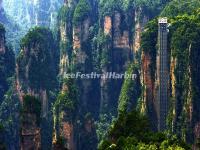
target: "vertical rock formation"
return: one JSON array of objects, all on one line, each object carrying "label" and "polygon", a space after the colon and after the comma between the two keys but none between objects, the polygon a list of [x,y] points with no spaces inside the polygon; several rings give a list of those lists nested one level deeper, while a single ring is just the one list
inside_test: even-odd
[{"label": "vertical rock formation", "polygon": [[40,125],[39,127],[40,121],[41,103],[40,104],[39,100],[34,97],[26,95],[26,96],[23,97],[23,104],[21,114],[21,133],[20,138],[21,136],[21,142],[20,144],[21,150],[28,150],[32,149],[37,150],[41,149],[41,138]]},{"label": "vertical rock formation", "polygon": [[72,18],[74,7],[73,5],[68,3],[68,1],[65,1],[65,3],[60,10],[58,14],[58,33],[59,37],[60,53],[60,69],[59,74],[61,78],[63,78],[65,73],[69,72],[71,67],[71,63],[72,59],[71,60],[72,54],[72,49],[73,51],[72,43],[73,39],[72,38],[72,32],[73,28],[72,23]]},{"label": "vertical rock formation", "polygon": [[[197,32],[199,32],[199,27],[196,27],[196,19],[188,23],[189,16],[183,20],[181,19],[185,17],[177,17],[169,29],[169,33],[170,37],[168,39],[169,48],[168,51],[172,54],[167,58],[170,63],[165,67],[170,67],[170,81],[169,85],[170,99],[170,108],[168,114],[167,121],[168,125],[168,129],[174,133],[180,138],[190,143],[198,143],[199,127],[199,108],[195,106],[199,105],[198,96],[199,98],[199,82],[197,73],[199,72],[199,58],[198,60],[199,52],[198,53],[199,46],[195,45],[197,44],[200,36],[195,35],[191,37],[187,35],[192,35]],[[155,86],[156,72],[159,68],[161,62],[156,59],[159,53],[156,49],[157,39],[157,32],[158,28],[155,21],[151,21],[147,26],[143,34],[142,39],[143,58],[142,62],[144,87],[145,86],[144,96],[148,115],[150,116],[151,123],[155,128],[157,118],[155,113],[158,107],[155,101],[155,95],[157,90]],[[150,106],[148,102],[152,102]],[[192,26],[193,30],[190,30]],[[152,109],[154,113],[152,115]]]},{"label": "vertical rock formation", "polygon": [[[21,46],[22,44],[22,50],[17,60],[16,69],[16,88],[20,102],[23,104],[24,103],[23,99],[24,95],[30,95],[35,97],[39,99],[41,103],[41,114],[42,118],[41,123],[41,148],[44,149],[51,148],[52,128],[52,123],[51,104],[53,101],[53,94],[57,87],[57,82],[56,78],[58,69],[57,62],[58,56],[56,50],[55,42],[52,33],[48,29],[44,28],[34,28],[26,35],[22,41]],[[31,124],[34,126],[34,123]],[[30,116],[33,117],[35,116]]]},{"label": "vertical rock formation", "polygon": [[41,149],[41,141],[40,128],[36,126],[36,117],[32,114],[26,114],[24,117],[28,118],[27,119],[23,121],[23,123],[21,131],[21,141],[20,146],[21,144],[21,150],[26,150],[33,149],[37,150]]},{"label": "vertical rock formation", "polygon": [[5,54],[5,30],[3,26],[4,25],[0,25],[0,54]]},{"label": "vertical rock formation", "polygon": [[77,119],[78,101],[78,97],[77,88],[75,85],[74,80],[70,79],[65,79],[65,81],[64,81],[61,93],[59,94],[57,99],[54,105],[54,139],[53,143],[54,145],[54,149],[56,149],[56,147],[60,146],[66,149],[73,150],[77,149],[77,144],[76,146],[77,139],[76,135],[77,129],[76,130]]},{"label": "vertical rock formation", "polygon": [[[169,39],[171,43],[170,74],[171,97],[170,106],[171,106],[168,119],[169,127],[173,133],[175,133],[181,138],[186,141],[190,143],[198,143],[198,138],[199,132],[198,134],[199,118],[199,108],[195,106],[199,105],[198,96],[199,98],[199,85],[197,73],[199,72],[199,65],[196,65],[199,63],[199,59],[197,58],[199,54],[198,49],[200,48],[194,43],[198,43],[198,35],[191,38],[185,37],[181,39],[182,36],[186,34],[192,35],[194,32],[198,32],[199,28],[195,26],[195,21],[188,24],[188,22],[186,19],[182,24],[173,29],[172,27],[170,31],[172,35],[171,39]],[[176,22],[171,26],[174,26],[182,21],[177,18]],[[191,27],[192,25],[195,30],[188,31]],[[185,41],[184,47],[182,41],[183,40]],[[195,42],[190,43],[191,39]],[[182,31],[180,32],[179,28],[182,28]],[[188,26],[183,27],[186,23]]]},{"label": "vertical rock formation", "polygon": [[[59,29],[60,55],[60,75],[61,79],[65,79],[65,73],[75,73],[79,72],[84,73],[91,73],[93,69],[92,51],[91,39],[90,34],[90,29],[93,25],[94,15],[92,15],[93,3],[86,0],[80,0],[77,4],[77,1],[73,1],[67,0],[64,4],[59,13]],[[77,109],[72,112],[80,112],[83,114],[78,114],[74,116],[73,120],[70,119],[71,115],[67,110],[62,110],[58,109],[58,114],[62,114],[62,118],[59,120],[58,127],[59,131],[57,135],[57,140],[59,140],[59,136],[61,136],[65,142],[64,147],[71,149],[81,149],[83,145],[87,146],[87,140],[83,137],[89,134],[95,135],[95,130],[88,130],[84,127],[85,125],[85,121],[84,116],[88,113],[92,113],[96,117],[97,111],[100,106],[95,104],[98,103],[98,99],[95,93],[97,93],[96,89],[94,88],[96,81],[88,79],[84,79],[78,78],[75,84],[79,85],[78,86],[80,96],[79,99],[80,105]],[[93,150],[96,146],[96,142],[91,145]],[[85,147],[85,149],[90,149],[89,147]],[[92,138],[97,139],[93,135]],[[93,124],[95,122],[90,122]],[[63,90],[66,92],[64,88]],[[59,104],[60,106],[63,104]]]},{"label": "vertical rock formation", "polygon": [[0,71],[1,75],[0,80],[0,104],[3,100],[4,96],[8,89],[9,88],[8,81],[7,81],[9,77],[10,77],[14,74],[14,70],[15,62],[14,54],[11,48],[10,48],[6,45],[5,32],[5,28],[0,23]]},{"label": "vertical rock formation", "polygon": [[146,30],[141,38],[141,47],[142,51],[141,62],[141,81],[143,87],[144,87],[143,91],[142,100],[143,107],[142,105],[142,110],[145,111],[150,119],[151,128],[154,130],[157,130],[157,111],[156,113],[157,108],[156,97],[155,84],[156,62],[156,51],[157,37],[157,33],[158,27],[157,22],[153,21],[146,26],[145,30]]},{"label": "vertical rock formation", "polygon": [[[101,65],[102,69],[102,73],[106,74],[108,72],[124,73],[127,68],[128,64],[132,61],[132,50],[130,34],[131,34],[130,29],[129,29],[125,18],[128,17],[126,14],[120,13],[119,11],[115,11],[114,10],[113,15],[108,15],[104,16],[103,21],[103,33],[104,31],[102,38],[106,41],[103,43],[99,43],[100,47],[102,50],[101,54],[102,56]],[[101,111],[105,113],[107,111],[111,112],[115,115],[117,110],[111,109],[117,107],[119,95],[121,89],[122,83],[123,80],[107,79],[101,79]],[[114,93],[110,92],[113,88],[113,84],[116,92]]]},{"label": "vertical rock formation", "polygon": [[5,30],[3,26],[3,25],[0,24],[0,64],[1,68],[0,71],[1,73],[0,82],[1,80],[0,85],[0,102],[4,101],[3,100],[4,94],[5,94],[7,89],[8,89],[8,86],[6,80],[5,69],[4,71],[5,64],[4,60],[5,50]]},{"label": "vertical rock formation", "polygon": [[17,0],[12,0],[10,1],[4,1],[6,13],[7,12],[10,16],[15,16],[16,21],[21,25],[21,24],[24,25],[25,24],[29,28],[36,25],[41,26],[46,26],[51,27],[49,26],[54,26],[56,21],[57,12],[63,2],[63,0],[53,1],[55,0],[35,0],[25,1],[21,0],[15,1]]},{"label": "vertical rock formation", "polygon": [[[128,64],[132,62],[135,56],[135,62],[141,62],[140,57],[140,51],[142,35],[145,25],[151,17],[145,14],[146,12],[146,8],[130,5],[125,11],[119,4],[124,3],[116,2],[117,3],[109,2],[101,3],[100,1],[98,6],[96,0],[80,0],[79,2],[75,1],[65,0],[64,5],[60,11],[59,16],[59,25],[60,59],[60,76],[62,80],[65,73],[74,73],[78,72],[85,73],[90,73],[93,71],[100,73],[114,72],[119,73],[123,73],[127,70]],[[77,110],[83,114],[90,112],[98,121],[98,117],[106,115],[109,122],[113,116],[117,116],[117,109],[118,101],[123,81],[123,79],[119,80],[102,78],[97,80],[89,79],[90,80],[80,79],[76,80],[78,84],[80,97],[80,108]],[[154,89],[155,76],[154,59],[155,56],[151,56],[151,50],[155,51],[156,47],[155,35],[153,33],[153,43],[154,44],[153,50],[150,47],[149,51],[143,53],[142,67],[142,71],[136,73],[144,75],[141,78],[144,86],[147,84],[146,88],[144,92],[146,94],[144,98],[145,102],[143,101],[148,113],[153,115],[154,118],[156,118],[155,108]],[[66,121],[64,118],[61,123],[65,124],[66,133],[65,134],[64,127],[59,128],[62,130],[64,136],[69,142],[72,137],[68,136],[70,131],[75,131],[75,128],[79,128],[80,126],[73,124],[66,125]],[[88,131],[88,122],[86,128],[81,130],[81,139]],[[83,125],[84,124],[84,119],[80,121]],[[81,119],[83,115],[78,114]],[[80,146],[83,144],[79,143],[77,144]],[[153,125],[157,125],[155,121]],[[76,140],[77,136],[74,137]]]},{"label": "vertical rock formation", "polygon": [[134,54],[138,54],[137,53],[141,47],[141,36],[145,26],[149,20],[149,17],[146,15],[144,15],[144,11],[142,7],[138,7],[140,8],[136,8],[134,13],[135,19],[134,18],[135,23],[135,27],[134,40],[133,46]]}]

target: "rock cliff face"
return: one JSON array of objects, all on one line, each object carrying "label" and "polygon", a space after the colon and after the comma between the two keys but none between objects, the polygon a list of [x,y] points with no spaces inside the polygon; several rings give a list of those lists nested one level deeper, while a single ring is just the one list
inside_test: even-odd
[{"label": "rock cliff face", "polygon": [[157,55],[156,51],[157,37],[157,23],[153,21],[151,25],[147,25],[146,30],[143,34],[141,38],[141,47],[142,51],[141,60],[141,81],[144,88],[143,94],[142,97],[145,110],[145,111],[150,119],[151,124],[151,128],[154,130],[157,130],[157,111],[156,113],[158,106],[156,100],[156,63],[158,64],[160,63],[156,62]]},{"label": "rock cliff face", "polygon": [[[141,37],[142,33],[144,30],[145,25],[146,25],[150,18],[151,17],[147,15],[143,15],[144,13],[144,11],[142,7],[138,7],[140,8],[136,8],[134,13],[135,29],[134,39],[133,48],[135,54],[137,53],[141,46]],[[142,18],[140,17],[143,16]]]},{"label": "rock cliff face", "polygon": [[[7,107],[4,105],[8,105],[12,104],[8,102],[7,99],[9,99],[9,89],[12,83],[12,76],[14,75],[15,63],[15,57],[13,52],[11,48],[7,46],[6,40],[5,37],[5,28],[0,23],[0,75],[0,117],[1,115],[0,124],[2,124],[4,129],[3,133],[0,135],[4,137],[4,141],[7,148],[13,148],[18,146],[14,144],[16,144],[19,142],[13,140],[17,135],[14,128],[9,128],[6,124],[7,115],[8,115],[7,111],[10,111],[10,113],[16,110],[14,106],[12,108],[13,111],[12,111]],[[14,137],[10,136],[7,135],[11,133],[9,131],[13,132],[13,136]],[[12,146],[7,147],[9,142],[13,144]],[[14,127],[17,127],[17,123],[16,126]],[[9,116],[10,118],[12,117],[10,116]]]},{"label": "rock cliff face", "polygon": [[20,146],[22,150],[34,149],[39,150],[37,149],[41,149],[41,130],[39,125],[40,123],[40,112],[41,106],[39,100],[32,96],[27,95],[23,97],[23,102],[21,114],[21,125],[20,142]]},{"label": "rock cliff face", "polygon": [[[148,13],[147,8],[139,5],[135,5],[124,8],[124,2],[107,1],[99,2],[95,0],[65,0],[63,5],[58,14],[58,36],[59,48],[57,47],[52,34],[47,28],[34,28],[26,35],[21,44],[21,51],[16,63],[16,78],[14,88],[11,93],[12,96],[6,95],[7,99],[0,110],[10,110],[5,103],[9,102],[14,97],[20,101],[22,107],[25,103],[24,97],[28,95],[38,99],[41,104],[40,111],[40,123],[38,124],[38,117],[34,111],[25,111],[10,118],[17,118],[19,114],[25,118],[20,124],[21,129],[20,134],[21,139],[20,144],[22,149],[50,149],[53,142],[53,149],[61,149],[80,150],[84,149],[91,150],[96,149],[98,141],[97,136],[99,141],[103,136],[102,132],[106,132],[113,118],[117,117],[117,113],[132,110],[133,107],[138,104],[138,108],[150,118],[151,128],[157,131],[157,111],[158,105],[156,101],[156,73],[159,63],[157,56],[157,43],[158,29],[157,20],[153,20],[146,26],[147,22],[154,16]],[[170,131],[177,134],[178,136],[191,142],[199,137],[200,120],[199,115],[199,78],[198,76],[199,70],[198,50],[199,36],[194,33],[194,42],[189,43],[185,42],[182,48],[180,40],[187,41],[187,39],[176,38],[179,31],[187,31],[190,29],[176,30],[176,23],[170,32],[169,42],[170,62],[170,75],[171,79],[169,90],[170,92],[171,102],[168,122]],[[54,15],[60,3],[56,3],[52,0],[25,1],[27,7],[20,6],[21,9],[9,13],[19,13],[18,19],[25,18],[22,22],[27,22],[30,26],[34,25],[49,26],[54,22]],[[10,51],[5,42],[5,30],[0,26],[0,73],[4,75],[0,77],[0,95],[0,102],[8,89],[7,78],[12,76],[14,72],[9,72],[5,63],[9,62]],[[79,78],[66,81],[65,77],[66,73],[75,73],[79,72],[85,74],[94,72],[102,74],[113,72],[120,73],[124,73],[131,62],[135,64],[127,70],[137,75],[136,81],[104,78],[86,79]],[[195,28],[197,33],[199,33],[198,26],[193,24],[191,28]],[[12,3],[6,2],[5,7],[16,7],[9,5]],[[57,90],[61,90],[59,94],[56,99]],[[58,87],[57,74],[60,80]],[[14,130],[15,136],[19,131]],[[182,56],[181,49],[185,50]],[[0,0],[0,12],[2,9]],[[171,43],[176,40],[178,43]],[[184,65],[180,68],[182,62]],[[12,105],[18,105],[13,102]],[[7,118],[11,117],[7,114]],[[98,123],[97,127],[94,123]],[[51,111],[53,108],[53,115]]]},{"label": "rock cliff face", "polygon": [[15,60],[14,55],[11,48],[10,48],[6,45],[5,32],[5,28],[0,23],[0,71],[1,75],[0,80],[0,104],[3,100],[3,98],[9,87],[8,78],[12,76],[14,73]]},{"label": "rock cliff face", "polygon": [[[132,39],[130,38],[132,33],[128,27],[126,20],[127,14],[120,13],[119,11],[114,11],[112,15],[108,15],[104,16],[103,21],[103,26],[102,26],[104,37],[105,43],[98,43],[101,48],[101,58],[102,56],[101,65],[101,72],[105,74],[108,72],[124,73],[127,68],[128,64],[132,61],[133,61],[133,51],[131,43],[133,43]],[[101,79],[100,84],[101,84],[101,88],[100,111],[103,113],[112,112],[111,115],[116,115],[116,113],[117,109],[111,109],[113,108],[117,108],[118,100],[123,80],[103,79]],[[112,88],[115,88],[115,93],[110,92]],[[113,87],[114,86],[111,85],[116,85]]]},{"label": "rock cliff face", "polygon": [[[57,55],[55,43],[52,33],[48,29],[42,28],[34,28],[28,33],[22,41],[22,49],[19,56],[17,60],[16,69],[16,88],[18,95],[18,97],[22,105],[24,103],[23,98],[26,95],[30,95],[35,97],[39,99],[41,103],[41,114],[42,118],[41,125],[41,147],[46,148],[51,147],[51,141],[52,135],[50,131],[52,131],[52,123],[51,104],[53,101],[53,95],[52,95],[57,87],[57,82],[56,78],[57,74],[57,68],[58,68],[56,60],[58,55]],[[34,116],[29,115],[33,118]],[[32,125],[34,126],[34,122]],[[23,143],[26,144],[26,142]]]},{"label": "rock cliff face", "polygon": [[[65,1],[64,5],[61,9],[59,13],[59,18],[58,22],[59,26],[60,52],[60,71],[59,76],[60,74],[61,79],[64,78],[66,73],[74,73],[79,72],[84,73],[88,73],[92,72],[93,68],[92,63],[93,62],[91,49],[92,49],[91,43],[90,30],[94,23],[94,17],[91,12],[92,12],[92,6],[91,8],[92,3],[90,3],[86,0],[82,0],[77,3],[76,1]],[[84,126],[85,122],[84,116],[89,112],[94,114],[98,113],[97,110],[98,106],[92,105],[95,103],[94,98],[99,99],[91,93],[96,93],[94,87],[97,82],[92,80],[80,79],[80,78],[75,81],[78,86],[80,96],[79,99],[79,108],[77,108],[76,113],[81,112],[83,113],[75,115],[74,119],[72,120],[69,119],[70,115],[67,110],[58,110],[60,115],[62,113],[62,118],[59,122],[59,130],[60,134],[57,135],[57,142],[60,135],[66,142],[65,145],[68,149],[81,149],[82,147],[87,145],[84,136],[91,134],[95,135],[95,130],[87,130]],[[91,149],[96,148],[96,143],[91,144]],[[77,122],[81,122],[78,125]],[[93,135],[92,138],[96,138]],[[90,149],[88,146],[86,149]],[[96,102],[98,103],[98,99]],[[91,107],[94,106],[95,108]],[[82,13],[79,12],[82,11]]]},{"label": "rock cliff face", "polygon": [[[144,13],[143,8],[131,8],[128,12],[124,12],[121,10],[113,9],[111,13],[110,10],[106,10],[105,15],[99,14],[103,9],[94,1],[80,0],[79,2],[66,1],[59,13],[58,20],[59,28],[58,32],[60,45],[60,77],[63,78],[65,73],[74,73],[78,72],[85,73],[97,72],[106,74],[108,72],[125,73],[129,63],[133,62],[134,56],[139,55],[138,49],[139,50],[141,39],[141,33],[144,29],[144,27],[150,17],[145,15],[141,18],[142,14]],[[79,110],[84,114],[91,113],[94,119],[98,121],[98,117],[104,115],[108,116],[110,122],[112,117],[117,115],[117,109],[118,101],[123,81],[123,79],[115,80],[117,79],[108,79],[100,78],[95,80],[89,79],[78,79],[77,83],[79,90],[80,97],[79,99],[80,103]],[[70,131],[75,131],[80,126],[73,123],[70,124],[63,120],[61,124],[65,125],[68,130],[64,130],[63,125],[61,128],[63,137],[69,141],[72,141],[72,136],[68,136]],[[90,134],[88,128],[79,130],[84,135]],[[151,78],[145,76],[145,82],[149,82],[151,85],[147,88],[152,88],[153,82],[151,84]],[[95,130],[91,130],[94,135]],[[74,137],[76,142],[77,135]],[[84,124],[85,120],[80,122]],[[83,116],[79,114],[78,117]],[[110,92],[114,90],[116,92]],[[147,60],[147,62],[151,60]]]},{"label": "rock cliff face", "polygon": [[[197,100],[199,96],[199,88],[198,78],[196,74],[199,70],[198,60],[197,59],[199,46],[196,45],[198,37],[199,36],[195,35],[191,38],[188,36],[182,38],[179,34],[183,33],[183,35],[187,34],[191,35],[199,29],[195,27],[195,31],[189,31],[189,28],[195,26],[195,19],[189,23],[187,20],[191,16],[187,16],[184,20],[183,17],[177,17],[176,20],[169,20],[174,23],[172,23],[170,29],[169,27],[168,48],[169,55],[168,57],[170,72],[169,88],[170,98],[169,112],[167,121],[169,130],[174,133],[180,138],[190,143],[198,143],[199,129],[199,119],[198,114],[200,109],[195,106],[199,105],[199,101]],[[146,104],[148,114],[152,121],[152,126],[156,125],[156,111],[158,107],[155,100],[156,90],[156,72],[160,62],[158,60],[156,57],[158,53],[156,49],[157,37],[157,19],[148,24],[142,37],[142,41],[143,57],[142,61],[143,77],[143,82],[145,87],[144,92],[144,100]],[[187,27],[183,26],[187,23]],[[155,109],[154,113],[151,112]],[[193,41],[191,44],[191,40]]]},{"label": "rock cliff face", "polygon": [[15,16],[14,20],[18,21],[18,23],[23,24],[21,25],[25,24],[29,27],[36,26],[34,25],[43,26],[48,26],[55,25],[57,12],[63,2],[62,0],[57,1],[49,0],[33,0],[28,1],[20,0],[12,0],[10,1],[4,1],[5,11],[11,16]]}]

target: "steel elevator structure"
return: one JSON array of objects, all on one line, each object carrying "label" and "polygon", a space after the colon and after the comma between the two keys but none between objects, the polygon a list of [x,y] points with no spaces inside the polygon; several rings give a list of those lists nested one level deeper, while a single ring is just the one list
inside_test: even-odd
[{"label": "steel elevator structure", "polygon": [[158,109],[157,107],[158,115],[158,131],[162,131],[166,129],[166,123],[168,112],[169,94],[168,95],[169,71],[168,52],[167,43],[168,31],[167,26],[168,28],[168,23],[167,18],[160,18],[158,21],[158,43],[157,66],[157,99]]}]

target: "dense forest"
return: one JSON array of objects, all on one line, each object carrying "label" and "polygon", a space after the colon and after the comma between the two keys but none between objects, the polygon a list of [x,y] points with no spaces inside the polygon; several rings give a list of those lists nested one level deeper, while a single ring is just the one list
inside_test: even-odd
[{"label": "dense forest", "polygon": [[[194,0],[27,0],[0,0],[0,150],[106,150],[196,150],[200,149],[200,55],[200,0]],[[129,78],[124,75],[135,75]],[[162,90],[164,84],[166,91]],[[164,72],[161,67],[165,66]]]}]

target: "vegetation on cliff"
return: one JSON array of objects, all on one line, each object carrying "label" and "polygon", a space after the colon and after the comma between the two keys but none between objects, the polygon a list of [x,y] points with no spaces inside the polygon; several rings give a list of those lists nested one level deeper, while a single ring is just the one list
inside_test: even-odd
[{"label": "vegetation on cliff", "polygon": [[62,92],[58,95],[57,99],[54,105],[55,110],[60,112],[64,111],[69,115],[67,116],[72,117],[74,116],[75,118],[75,111],[77,110],[78,100],[78,90],[76,85],[75,84],[74,80],[70,79],[64,79],[63,85],[64,87],[62,88],[64,88]]},{"label": "vegetation on cliff", "polygon": [[69,60],[67,60],[69,64],[68,65],[67,63],[68,67],[67,69],[70,70],[70,65],[72,60],[73,46],[73,33],[72,35],[73,28],[72,21],[74,10],[74,8],[73,7],[69,7],[65,5],[60,9],[60,10],[58,14],[58,33],[60,34],[59,41],[60,52],[60,56],[66,56],[67,54]]},{"label": "vegetation on cliff", "polygon": [[[17,85],[16,90],[18,94],[23,96],[25,94],[32,95],[36,97],[39,97],[42,105],[42,114],[41,112],[42,117],[40,126],[41,132],[41,149],[51,149],[52,137],[52,129],[53,125],[51,117],[52,117],[52,111],[51,113],[52,104],[55,100],[56,95],[58,86],[57,76],[58,72],[59,52],[58,52],[54,37],[52,33],[49,29],[42,27],[35,27],[29,31],[21,41],[21,50],[17,58],[16,65],[16,77]],[[18,96],[21,101],[23,101],[22,97]]]},{"label": "vegetation on cliff", "polygon": [[157,19],[155,19],[151,21],[145,26],[146,31],[142,33],[141,42],[141,48],[144,53],[145,54],[150,55],[151,63],[149,66],[150,70],[151,68],[151,73],[153,81],[155,80],[154,77],[156,69],[156,63],[157,47],[157,42],[158,32],[158,28]]},{"label": "vegetation on cliff", "polygon": [[142,14],[141,18],[145,13],[145,15],[149,15],[150,19],[151,18],[157,15],[170,0],[156,1],[158,0],[108,0],[110,1],[104,0],[100,0],[100,6],[101,8],[100,13],[103,17],[107,15],[110,16],[112,16],[113,15],[115,11],[120,11],[118,12],[126,13],[132,10],[132,11],[141,9],[142,13]]},{"label": "vegetation on cliff", "polygon": [[2,124],[4,128],[4,132],[3,132],[2,136],[4,136],[4,142],[6,146],[7,149],[11,149],[13,148],[18,149],[19,147],[18,139],[19,135],[18,136],[19,130],[19,116],[15,114],[19,114],[20,106],[19,101],[16,97],[16,92],[14,83],[13,82],[11,86],[10,84],[9,90],[6,92],[5,97],[1,105],[0,106],[0,124]]},{"label": "vegetation on cliff", "polygon": [[5,35],[5,30],[4,26],[0,24],[0,37],[1,49],[2,51],[0,53],[0,75],[1,73],[0,80],[0,104],[3,101],[4,95],[7,91],[9,88],[10,83],[11,85],[12,78],[10,78],[14,75],[15,63],[15,57],[13,52],[12,47],[8,46],[6,42]]},{"label": "vegetation on cliff", "polygon": [[[56,76],[58,71],[58,53],[56,50],[55,40],[54,39],[52,33],[49,29],[41,27],[35,27],[28,32],[26,36],[22,39],[21,43],[21,47],[22,49],[17,59],[17,64],[19,68],[19,79],[26,80],[27,84],[23,86],[29,86],[38,89],[38,88],[51,89],[55,87],[57,82]],[[26,70],[28,74],[26,77],[25,74]],[[28,68],[24,67],[27,66]]]},{"label": "vegetation on cliff", "polygon": [[124,82],[122,87],[121,92],[119,99],[118,110],[118,115],[125,114],[132,110],[134,108],[135,108],[138,102],[138,100],[141,95],[141,90],[140,79],[138,71],[139,68],[138,67],[136,64],[131,64],[126,73],[128,75],[135,76],[135,78],[126,78]]},{"label": "vegetation on cliff", "polygon": [[[55,41],[53,34],[49,29],[42,27],[36,27],[30,30],[21,41],[21,49],[16,64],[16,86],[13,85],[7,93],[9,82],[14,72],[14,56],[11,49],[7,46],[5,55],[0,58],[0,104],[2,99],[3,101],[0,107],[0,123],[2,123],[8,138],[11,142],[6,141],[7,145],[18,145],[18,141],[15,137],[19,133],[15,127],[19,128],[18,115],[20,94],[28,94],[38,95],[44,99],[44,103],[36,98],[27,95],[23,98],[22,113],[32,113],[37,116],[39,125],[41,120],[41,138],[44,143],[42,148],[51,149],[52,138],[53,120],[56,134],[57,146],[67,147],[75,143],[77,148],[91,150],[95,149],[97,144],[96,133],[100,141],[99,150],[113,149],[118,150],[136,150],[140,149],[149,150],[172,150],[188,150],[191,148],[182,141],[185,141],[194,142],[199,143],[195,130],[200,120],[200,108],[199,110],[200,100],[199,56],[200,42],[200,10],[196,10],[200,5],[199,0],[172,0],[163,11],[160,15],[169,17],[170,24],[169,29],[168,48],[170,53],[169,60],[175,60],[174,69],[171,73],[175,77],[173,86],[169,90],[175,89],[175,94],[171,96],[170,110],[168,120],[168,126],[169,132],[165,133],[152,133],[148,117],[135,110],[136,106],[140,105],[140,101],[145,88],[140,82],[144,80],[148,80],[152,85],[151,93],[153,98],[142,103],[153,103],[154,99],[154,84],[156,76],[156,63],[158,36],[158,20],[154,19],[149,22],[145,28],[140,40],[140,33],[143,29],[143,25],[150,19],[156,16],[169,0],[101,0],[97,1],[89,0],[81,0],[74,2],[73,6],[69,5],[71,1],[63,6],[58,13],[58,41]],[[74,80],[68,79],[60,82],[60,87],[58,87],[57,77],[59,70],[64,74],[66,72],[76,72],[89,73],[95,71],[99,73],[113,72],[124,73],[125,69],[127,74],[136,74],[136,79],[115,80],[111,79],[79,80]],[[54,8],[52,3],[41,0],[38,8],[41,13],[36,20],[41,20],[49,22],[50,17],[48,15]],[[127,69],[128,63],[133,61],[133,46],[135,41],[141,45],[136,56],[137,65],[132,63]],[[141,56],[145,57],[147,61],[145,70],[139,70],[142,65]],[[47,112],[42,119],[40,118],[42,105],[46,105]],[[5,33],[5,29],[0,24],[0,35]],[[151,78],[143,80],[143,73]],[[60,54],[60,68],[58,67],[59,61]],[[109,132],[107,129],[111,125]],[[6,87],[3,90],[2,85]],[[93,125],[96,120],[96,126]],[[136,38],[134,42],[134,34]],[[150,109],[145,107],[142,109]],[[54,14],[51,14],[52,19]]]},{"label": "vegetation on cliff", "polygon": [[39,99],[33,96],[27,95],[26,94],[23,98],[23,104],[21,112],[22,114],[21,113],[22,117],[22,121],[23,121],[27,119],[25,115],[25,117],[22,115],[27,114],[34,114],[36,117],[37,125],[39,126],[41,119],[41,103]]},{"label": "vegetation on cliff", "polygon": [[[172,57],[176,59],[176,63],[174,72],[176,83],[175,85],[177,98],[176,99],[176,103],[180,106],[176,110],[176,115],[173,117],[177,118],[175,124],[175,132],[185,140],[189,142],[193,142],[194,138],[195,127],[200,120],[199,115],[199,110],[198,106],[200,103],[199,99],[200,97],[199,86],[200,88],[199,77],[199,59],[198,59],[200,47],[198,43],[200,43],[199,38],[200,33],[199,18],[200,14],[198,10],[197,12],[191,15],[183,15],[177,17],[171,21],[172,25],[171,29],[171,45],[170,45]],[[187,121],[190,117],[190,120],[187,124]],[[192,105],[192,112],[190,109]],[[190,116],[189,113],[193,113]]]},{"label": "vegetation on cliff", "polygon": [[[173,1],[166,7],[161,15],[171,17],[169,20],[170,24],[169,31],[169,52],[171,52],[171,56],[167,58],[169,58],[169,63],[172,58],[176,60],[175,68],[174,72],[176,80],[175,86],[176,94],[172,99],[170,106],[170,111],[168,119],[169,126],[169,130],[171,130],[170,135],[161,133],[152,133],[150,132],[146,134],[147,140],[143,141],[142,134],[137,137],[137,132],[133,133],[134,139],[131,139],[130,135],[126,135],[124,139],[123,134],[126,133],[124,128],[127,126],[127,131],[130,130],[131,135],[131,127],[124,124],[120,126],[118,125],[123,122],[123,118],[119,116],[118,120],[111,128],[108,134],[107,140],[100,144],[100,149],[139,149],[143,147],[143,149],[191,149],[183,143],[183,145],[178,142],[181,136],[181,140],[193,143],[196,135],[199,133],[194,133],[195,129],[199,121],[199,108],[195,107],[199,105],[199,98],[199,80],[196,73],[198,72],[199,68],[199,60],[197,59],[199,55],[199,37],[199,10],[197,10],[199,2],[195,3],[195,1],[185,2],[179,4],[178,1]],[[156,18],[148,23],[142,36],[141,48],[144,54],[150,56],[150,63],[147,68],[150,70],[152,81],[155,82],[156,65],[158,26]],[[117,136],[114,134],[119,132],[116,130],[113,133],[112,130],[116,124],[118,130],[122,132]],[[163,138],[162,137],[160,141],[156,141],[153,137],[159,137],[161,134]],[[123,89],[122,87],[122,93],[127,91],[131,88]],[[120,96],[126,101],[126,97]],[[139,121],[138,120],[134,122],[136,125]],[[174,134],[178,137],[169,136]],[[175,10],[173,8],[173,16],[171,16],[173,7]],[[149,138],[148,140],[149,135],[154,135]],[[191,111],[191,104],[193,109]],[[122,136],[123,140],[119,137]],[[129,117],[126,114],[125,117]],[[171,112],[172,110],[175,114]],[[150,144],[147,141],[149,140]],[[122,115],[125,113],[121,113]],[[142,144],[138,144],[141,142]]]},{"label": "vegetation on cliff", "polygon": [[111,127],[108,133],[108,135],[106,139],[101,142],[98,149],[101,150],[140,150],[138,149],[147,150],[172,150],[170,149],[179,150],[189,150],[190,148],[188,145],[183,142],[179,140],[174,136],[170,136],[166,134],[162,133],[155,133],[151,132],[148,121],[146,116],[141,115],[139,112],[133,110],[127,114],[121,114],[117,120]]},{"label": "vegetation on cliff", "polygon": [[[199,43],[199,12],[198,8],[199,2],[193,1],[185,1],[181,3],[177,1],[173,1],[167,6],[161,14],[161,16],[167,16],[170,24],[169,29],[168,42],[169,58],[169,62],[175,59],[174,70],[171,70],[171,74],[175,83],[170,87],[170,92],[171,90],[176,91],[172,94],[171,92],[170,105],[170,110],[168,118],[168,128],[171,132],[175,134],[180,138],[187,142],[194,143],[196,138],[195,134],[195,129],[200,119],[198,114],[199,108],[195,106],[199,105],[199,79],[197,75],[199,68],[198,51],[200,47],[197,43]],[[144,33],[142,37],[142,46],[143,52],[149,54],[151,59],[148,68],[151,69],[151,77],[153,81],[155,77],[157,48],[156,49],[157,37],[157,20],[149,22]]]},{"label": "vegetation on cliff", "polygon": [[80,23],[88,17],[89,17],[91,9],[91,7],[87,0],[80,0],[77,5],[75,9],[73,18],[73,22],[75,26],[79,25]]},{"label": "vegetation on cliff", "polygon": [[160,15],[161,16],[168,17],[172,18],[182,14],[185,14],[186,13],[191,15],[194,11],[194,10],[199,8],[200,6],[200,1],[198,0],[174,0],[172,1],[168,4],[167,5],[163,10]]}]

